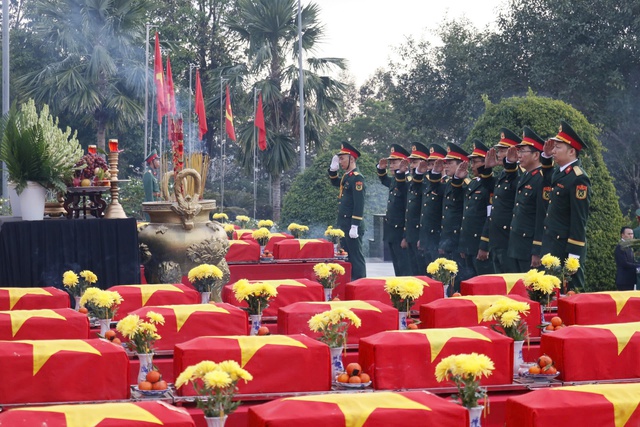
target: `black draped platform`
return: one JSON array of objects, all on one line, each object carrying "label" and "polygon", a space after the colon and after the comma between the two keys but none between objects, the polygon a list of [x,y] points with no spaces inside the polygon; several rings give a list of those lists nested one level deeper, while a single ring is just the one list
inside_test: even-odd
[{"label": "black draped platform", "polygon": [[93,271],[98,277],[98,286],[103,289],[115,285],[140,283],[140,268],[136,219],[47,219],[40,221],[23,221],[15,217],[0,217],[0,287],[30,287],[49,286],[62,287],[62,274],[67,270],[79,271],[85,269]]}]

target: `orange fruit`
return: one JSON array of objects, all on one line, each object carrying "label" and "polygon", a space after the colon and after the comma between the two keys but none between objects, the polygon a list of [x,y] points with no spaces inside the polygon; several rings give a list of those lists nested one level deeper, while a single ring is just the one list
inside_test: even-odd
[{"label": "orange fruit", "polygon": [[540,374],[541,370],[539,366],[535,365],[529,368],[529,373],[532,374]]},{"label": "orange fruit", "polygon": [[452,297],[460,297],[461,295],[461,293],[457,292],[456,292],[452,294]]},{"label": "orange fruit", "polygon": [[363,372],[359,376],[362,383],[366,383],[370,381],[371,380],[369,375]]},{"label": "orange fruit", "polygon": [[545,327],[545,330],[550,331],[554,331],[555,329],[555,327],[551,324],[550,324]]},{"label": "orange fruit", "polygon": [[154,383],[153,382],[152,389],[155,390],[166,390],[168,387],[167,381],[161,380]]},{"label": "orange fruit", "polygon": [[117,338],[115,338],[111,340],[112,343],[120,345],[121,344],[121,340],[120,339],[116,337]]},{"label": "orange fruit", "polygon": [[116,337],[116,332],[112,330],[108,330],[104,335],[105,338],[111,341]]},{"label": "orange fruit", "polygon": [[338,376],[337,381],[341,383],[347,383],[349,380],[349,376],[347,373],[343,373]]},{"label": "orange fruit", "polygon": [[557,369],[552,365],[549,365],[542,369],[541,373],[551,375],[553,375],[557,373]]},{"label": "orange fruit", "polygon": [[339,297],[337,296],[336,296],[331,300],[334,301],[340,301]]},{"label": "orange fruit", "polygon": [[348,382],[351,383],[360,383],[362,382],[359,376],[350,376]]},{"label": "orange fruit", "polygon": [[88,309],[85,307],[80,307],[78,310],[79,313],[88,314]]},{"label": "orange fruit", "polygon": [[418,327],[415,323],[412,323],[407,325],[407,329],[415,330],[419,328]]},{"label": "orange fruit", "polygon": [[349,376],[354,376],[359,375],[362,370],[362,368],[360,364],[354,362],[347,365],[346,371]]},{"label": "orange fruit", "polygon": [[551,325],[555,327],[561,325],[563,322],[561,318],[557,316],[556,316],[551,319]]},{"label": "orange fruit", "polygon": [[138,389],[141,390],[152,390],[153,384],[147,381],[143,381],[138,384]]},{"label": "orange fruit", "polygon": [[555,330],[563,329],[561,328],[567,327],[563,324],[557,326],[556,325]]},{"label": "orange fruit", "polygon": [[158,382],[161,378],[161,374],[157,371],[155,370],[151,370],[153,371],[148,372],[146,376],[146,381],[151,382],[149,383],[154,383]]},{"label": "orange fruit", "polygon": [[257,334],[258,335],[262,336],[265,335],[269,335],[270,333],[270,332],[267,326],[262,326],[258,329]]},{"label": "orange fruit", "polygon": [[538,365],[542,368],[543,368],[548,365],[551,365],[553,362],[551,358],[545,354],[538,359]]}]

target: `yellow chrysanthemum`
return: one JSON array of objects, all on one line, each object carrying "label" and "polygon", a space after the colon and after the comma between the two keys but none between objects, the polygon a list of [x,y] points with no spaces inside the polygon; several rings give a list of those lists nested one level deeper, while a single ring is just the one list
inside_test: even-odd
[{"label": "yellow chrysanthemum", "polygon": [[195,366],[193,365],[188,367],[181,373],[179,375],[175,382],[176,389],[177,388],[179,388],[184,385],[191,381],[195,373]]},{"label": "yellow chrysanthemum", "polygon": [[435,275],[438,271],[441,265],[435,262],[431,262],[427,267],[427,273],[430,275]]},{"label": "yellow chrysanthemum", "polygon": [[569,274],[573,274],[574,273],[580,268],[580,264],[579,259],[570,257],[565,260],[565,268]]},{"label": "yellow chrysanthemum", "polygon": [[315,274],[318,278],[323,279],[328,278],[331,274],[331,268],[328,264],[324,263],[319,263],[315,265],[314,265],[313,269]]},{"label": "yellow chrysanthemum", "polygon": [[344,267],[339,264],[335,263],[329,263],[328,265],[332,272],[336,273],[339,275],[343,275],[345,274],[345,270]]},{"label": "yellow chrysanthemum", "polygon": [[451,260],[449,260],[443,264],[443,268],[452,274],[457,274],[458,272],[458,266],[456,262]]},{"label": "yellow chrysanthemum", "polygon": [[556,268],[560,266],[561,262],[559,258],[551,255],[552,254],[546,254],[540,260],[542,265],[546,268]]},{"label": "yellow chrysanthemum", "polygon": [[457,367],[456,362],[457,355],[451,355],[444,358],[436,365],[435,371],[435,375],[438,382],[441,382],[447,380],[454,369]]},{"label": "yellow chrysanthemum", "polygon": [[79,278],[77,274],[70,270],[63,273],[63,285],[66,287],[73,287],[77,286],[79,282]]},{"label": "yellow chrysanthemum", "polygon": [[263,227],[256,230],[252,232],[252,237],[256,240],[268,240],[270,236],[270,231],[266,228]]},{"label": "yellow chrysanthemum", "polygon": [[457,370],[457,374],[465,377],[477,379],[481,378],[483,376],[487,377],[490,376],[495,368],[493,361],[487,356],[483,354],[472,353],[470,354],[461,354],[456,358]]},{"label": "yellow chrysanthemum", "polygon": [[266,227],[264,228],[269,228],[273,227],[274,223],[272,220],[260,220],[257,225],[258,225],[259,228]]},{"label": "yellow chrysanthemum", "polygon": [[228,216],[224,213],[217,213],[213,214],[213,220],[225,219],[223,220],[228,220]]},{"label": "yellow chrysanthemum", "polygon": [[235,227],[231,224],[225,224],[224,227],[225,232],[228,234],[232,233],[235,229]]},{"label": "yellow chrysanthemum", "polygon": [[335,229],[331,226],[328,226],[328,227],[324,234],[326,236],[334,238],[341,238],[345,237],[345,233],[340,229]]},{"label": "yellow chrysanthemum", "polygon": [[116,326],[116,330],[122,334],[125,338],[131,339],[139,330],[139,325],[141,321],[138,315],[129,314],[118,322]]},{"label": "yellow chrysanthemum", "polygon": [[512,311],[507,311],[503,313],[500,317],[500,322],[502,326],[506,327],[510,327],[515,326],[520,319],[520,314],[516,311],[514,311],[510,310]]},{"label": "yellow chrysanthemum", "polygon": [[85,282],[89,284],[93,284],[97,282],[98,279],[96,275],[92,272],[88,270],[84,270],[79,273],[79,274],[85,281]]},{"label": "yellow chrysanthemum", "polygon": [[150,312],[147,312],[147,317],[150,319],[151,323],[164,325],[165,321],[164,317],[160,314],[152,311],[148,311]]},{"label": "yellow chrysanthemum", "polygon": [[232,384],[232,380],[229,374],[220,370],[216,369],[204,375],[203,379],[204,385],[210,388],[224,388]]},{"label": "yellow chrysanthemum", "polygon": [[195,365],[195,367],[194,376],[197,378],[201,378],[208,373],[216,369],[217,365],[216,363],[208,360],[204,360],[206,361],[202,361]]},{"label": "yellow chrysanthemum", "polygon": [[236,217],[236,221],[242,222],[245,223],[250,221],[250,218],[248,216],[242,215],[237,215]]}]

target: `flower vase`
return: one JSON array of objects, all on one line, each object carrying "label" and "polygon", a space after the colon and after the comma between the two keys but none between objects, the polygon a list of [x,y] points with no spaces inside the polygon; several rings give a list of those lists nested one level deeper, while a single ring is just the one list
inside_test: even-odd
[{"label": "flower vase", "polygon": [[475,406],[477,407],[467,408],[469,413],[469,426],[472,427],[480,427],[481,425],[481,417],[484,406]]},{"label": "flower vase", "polygon": [[342,359],[342,355],[343,349],[342,347],[330,347],[331,359],[331,366],[332,378],[335,380],[338,375],[345,371]]},{"label": "flower vase", "polygon": [[109,318],[107,319],[98,319],[98,323],[100,327],[100,332],[99,334],[104,337],[106,333],[106,332],[110,330],[111,319]]},{"label": "flower vase", "polygon": [[523,350],[522,352],[524,341],[522,340],[518,341],[514,341],[513,365],[513,376],[516,377],[519,375],[519,369],[521,364],[525,363],[523,357]]},{"label": "flower vase", "polygon": [[338,253],[339,248],[338,243],[335,243],[333,244],[334,248],[334,255],[337,255]]},{"label": "flower vase", "polygon": [[210,300],[211,292],[201,292],[201,304],[208,304]]},{"label": "flower vase", "polygon": [[262,315],[260,314],[255,315],[250,313],[249,317],[250,323],[250,335],[253,336],[258,334],[258,330],[260,329],[261,325],[261,321]]},{"label": "flower vase", "polygon": [[331,301],[332,299],[332,293],[333,289],[331,288],[324,288],[325,301]]},{"label": "flower vase", "polygon": [[137,353],[139,361],[139,371],[137,380],[138,384],[143,381],[146,381],[147,374],[153,370],[153,353]]},{"label": "flower vase", "polygon": [[263,257],[264,255],[264,253],[266,245],[260,245],[260,257]]},{"label": "flower vase", "polygon": [[541,324],[543,325],[548,322],[546,322],[544,314],[546,309],[546,306],[542,304],[540,304],[540,310]]},{"label": "flower vase", "polygon": [[226,415],[222,417],[204,417],[207,427],[223,427],[228,417],[228,415]]},{"label": "flower vase", "polygon": [[74,296],[75,306],[75,311],[79,311],[80,307],[80,304],[81,296]]},{"label": "flower vase", "polygon": [[444,286],[444,297],[446,298],[450,297],[448,295],[448,291],[449,285],[446,284],[442,286]]},{"label": "flower vase", "polygon": [[398,313],[399,327],[398,325],[399,330],[406,330],[407,328],[407,321],[408,313],[404,311],[399,311]]}]

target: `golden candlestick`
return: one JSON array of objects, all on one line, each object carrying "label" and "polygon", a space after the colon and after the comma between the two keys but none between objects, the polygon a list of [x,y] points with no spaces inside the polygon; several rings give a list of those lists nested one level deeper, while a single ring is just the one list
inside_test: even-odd
[{"label": "golden candlestick", "polygon": [[108,160],[110,169],[111,183],[110,193],[111,195],[111,202],[105,213],[105,218],[111,219],[118,218],[127,218],[126,214],[122,206],[119,202],[118,169],[118,165],[119,151],[111,151],[108,155]]}]

